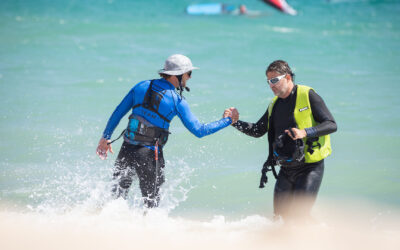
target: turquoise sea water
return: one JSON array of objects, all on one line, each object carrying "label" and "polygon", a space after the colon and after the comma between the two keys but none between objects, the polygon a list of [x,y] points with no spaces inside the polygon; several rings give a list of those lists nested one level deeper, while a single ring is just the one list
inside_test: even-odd
[{"label": "turquoise sea water", "polygon": [[[0,163],[0,203],[42,211],[52,210],[63,211],[79,206],[100,207],[108,200],[113,163],[117,154],[102,162],[95,154],[95,149],[110,114],[133,85],[141,80],[155,78],[164,61],[170,54],[177,53],[188,55],[200,70],[194,72],[189,84],[191,91],[186,97],[194,114],[203,122],[209,122],[220,118],[225,108],[233,106],[238,108],[242,120],[256,122],[264,112],[273,95],[268,87],[264,73],[268,64],[277,59],[287,60],[297,75],[296,82],[312,86],[324,99],[337,121],[339,131],[332,135],[333,154],[326,160],[325,175],[317,201],[335,199],[363,200],[400,207],[400,175],[400,115],[400,89],[398,77],[400,70],[400,3],[396,1],[288,1],[300,13],[296,16],[283,15],[259,1],[253,0],[244,1],[232,0],[232,4],[246,3],[248,9],[262,11],[263,15],[256,17],[234,16],[189,16],[184,13],[185,6],[193,2],[185,0],[159,1],[72,1],[4,1],[0,1]],[[272,177],[264,190],[258,188],[261,167],[267,156],[267,137],[256,139],[244,135],[230,127],[218,133],[199,140],[185,129],[177,117],[171,124],[172,135],[165,149],[166,176],[161,207],[173,215],[194,218],[219,214],[234,218],[257,214],[270,217],[272,210],[272,191],[275,182]],[[132,187],[128,202],[132,209],[140,205],[138,186]],[[125,128],[127,121],[124,117],[114,134],[114,138]],[[114,144],[114,151],[119,151],[121,140]]]}]

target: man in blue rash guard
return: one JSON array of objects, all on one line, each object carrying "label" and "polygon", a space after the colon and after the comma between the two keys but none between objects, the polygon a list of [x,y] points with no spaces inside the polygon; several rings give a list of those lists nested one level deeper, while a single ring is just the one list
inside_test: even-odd
[{"label": "man in blue rash guard", "polygon": [[191,60],[184,55],[174,54],[167,59],[163,68],[159,72],[161,79],[147,80],[140,82],[133,87],[114,111],[109,120],[97,147],[97,153],[102,160],[106,159],[108,150],[113,153],[110,139],[114,130],[122,118],[128,111],[132,110],[127,128],[123,133],[124,141],[115,163],[115,168],[113,176],[115,183],[112,191],[115,198],[121,197],[126,198],[132,182],[132,178],[135,173],[138,177],[141,191],[145,206],[149,208],[158,206],[160,198],[159,193],[160,187],[164,181],[163,169],[165,165],[163,154],[163,147],[167,141],[170,121],[177,115],[189,131],[199,138],[212,134],[232,124],[231,113],[225,109],[224,118],[204,125],[191,113],[188,103],[182,96],[182,91],[187,88],[186,83],[191,77],[192,70],[199,69],[192,65]]}]

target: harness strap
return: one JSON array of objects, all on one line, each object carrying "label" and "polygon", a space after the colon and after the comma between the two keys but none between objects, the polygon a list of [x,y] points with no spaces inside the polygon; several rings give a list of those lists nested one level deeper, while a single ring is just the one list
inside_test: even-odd
[{"label": "harness strap", "polygon": [[137,104],[132,107],[132,110],[138,107],[142,107],[151,111],[155,113],[162,119],[168,123],[170,123],[171,120],[167,118],[156,110],[154,107],[152,102],[153,98],[153,92],[155,92],[157,91],[153,91],[152,87],[153,85],[153,81],[155,80],[151,80],[150,85],[148,88],[144,97],[143,103],[141,103]]},{"label": "harness strap", "polygon": [[155,160],[158,161],[158,139],[155,144]]},{"label": "harness strap", "polygon": [[108,143],[106,144],[109,145],[118,140],[122,137],[126,130],[125,128],[120,135],[115,139]]},{"label": "harness strap", "polygon": [[[128,125],[128,129],[127,127],[128,132],[134,132],[139,134],[149,136],[147,137],[158,138],[166,134],[170,134],[170,132],[165,129],[154,126],[149,126],[140,121],[139,121],[135,130],[136,131],[132,131]],[[130,121],[132,119],[133,119],[137,120],[135,116],[133,114],[129,116]]]},{"label": "harness strap", "polygon": [[182,97],[182,93],[184,89],[183,88],[181,80],[182,82],[182,76],[184,75],[178,75],[175,77],[177,77],[179,84],[179,88],[178,89],[180,92],[181,99]]},{"label": "harness strap", "polygon": [[276,180],[278,177],[275,168],[270,162],[270,161],[267,160],[264,164],[263,167],[261,171],[261,175],[259,188],[264,188],[266,183],[268,182],[267,172],[272,171],[275,178]]},{"label": "harness strap", "polygon": [[278,177],[275,167],[275,163],[274,160],[267,159],[267,160],[263,165],[261,172],[261,175],[259,188],[264,188],[266,183],[268,182],[267,172],[272,171],[275,178],[276,180]]},{"label": "harness strap", "polygon": [[260,181],[259,188],[264,188],[266,183],[268,182],[268,181],[267,173],[269,170],[268,166],[264,165],[261,171],[261,176]]},{"label": "harness strap", "polygon": [[[316,147],[317,147],[321,148],[321,144],[318,142],[319,138],[320,137],[316,137],[314,138],[309,138],[306,140],[306,144],[308,147],[307,151],[311,154],[315,153],[314,152],[313,148]],[[317,145],[314,146],[313,143],[316,142],[317,142]]]},{"label": "harness strap", "polygon": [[154,190],[154,198],[156,201],[157,203],[157,184],[159,176],[159,163],[158,152],[159,154],[158,145],[158,138],[155,144],[155,161],[156,169],[155,173]]}]

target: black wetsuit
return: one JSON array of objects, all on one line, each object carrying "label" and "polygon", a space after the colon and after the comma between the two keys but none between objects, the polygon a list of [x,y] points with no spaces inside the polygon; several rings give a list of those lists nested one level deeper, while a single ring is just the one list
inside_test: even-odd
[{"label": "black wetsuit", "polygon": [[[274,211],[275,215],[280,215],[285,217],[289,211],[287,205],[295,199],[300,196],[306,195],[310,202],[308,203],[309,207],[303,207],[303,213],[309,212],[318,192],[322,180],[324,169],[324,160],[318,162],[309,164],[302,163],[298,166],[281,166],[275,186],[274,193]],[[280,135],[287,129],[296,127],[293,112],[295,107],[297,94],[297,88],[296,84],[290,95],[286,99],[278,98],[274,106],[271,117],[271,127],[269,133],[272,133],[272,138],[276,139]],[[307,137],[318,137],[332,133],[337,130],[336,122],[320,96],[311,89],[309,95],[310,104],[314,120],[320,124],[310,128],[306,128]],[[251,123],[239,121],[233,125],[238,130],[250,136],[256,137],[260,137],[266,134],[268,130],[268,109],[257,123]]]},{"label": "black wetsuit", "polygon": [[159,192],[161,184],[163,184],[165,179],[163,170],[165,163],[163,156],[163,151],[161,146],[158,147],[159,152],[158,157],[158,162],[156,165],[155,155],[155,151],[145,146],[135,145],[130,144],[125,141],[123,143],[115,164],[116,165],[113,176],[115,183],[113,187],[113,194],[117,197],[121,196],[125,198],[125,200],[132,182],[132,177],[136,174],[139,179],[139,184],[144,200],[145,206],[149,208],[156,207],[158,204],[160,199]]}]

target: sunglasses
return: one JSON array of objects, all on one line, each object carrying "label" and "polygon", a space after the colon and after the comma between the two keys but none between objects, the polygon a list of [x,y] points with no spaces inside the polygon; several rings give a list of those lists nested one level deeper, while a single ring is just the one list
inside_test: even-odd
[{"label": "sunglasses", "polygon": [[190,72],[187,72],[187,74],[190,78],[191,77],[192,71],[188,71]]},{"label": "sunglasses", "polygon": [[283,75],[279,76],[278,76],[274,78],[268,80],[266,81],[270,84],[275,84],[279,82],[280,80],[286,76],[286,74]]}]

